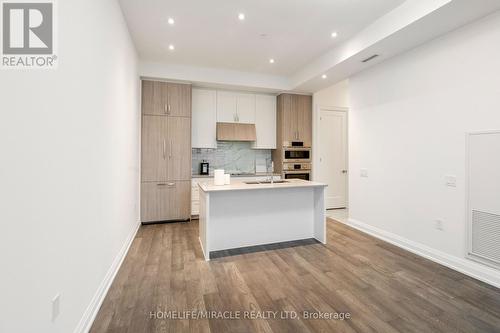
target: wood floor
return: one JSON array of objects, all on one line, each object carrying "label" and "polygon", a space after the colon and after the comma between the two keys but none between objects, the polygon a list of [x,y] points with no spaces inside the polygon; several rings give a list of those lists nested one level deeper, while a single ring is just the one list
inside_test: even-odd
[{"label": "wood floor", "polygon": [[[122,333],[159,332],[360,332],[500,332],[500,290],[492,287],[331,220],[327,223],[328,245],[313,244],[219,258],[206,263],[203,259],[198,240],[198,222],[142,226],[92,326],[91,332],[118,332]],[[277,318],[239,319],[164,319],[170,310],[185,311],[212,311],[217,314],[227,311],[265,315],[267,311],[277,311]],[[349,313],[352,318],[343,320],[323,319],[304,319],[303,313]],[[298,313],[298,319],[282,320],[279,315]]]}]

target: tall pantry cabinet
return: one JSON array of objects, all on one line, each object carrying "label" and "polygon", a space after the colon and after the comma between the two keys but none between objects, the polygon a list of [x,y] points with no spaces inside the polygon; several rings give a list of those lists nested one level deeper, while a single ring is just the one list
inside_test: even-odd
[{"label": "tall pantry cabinet", "polygon": [[174,220],[186,220],[190,219],[191,187],[191,85],[182,84],[142,80],[142,138],[141,145],[142,149],[141,174],[141,221],[145,223]]},{"label": "tall pantry cabinet", "polygon": [[304,147],[311,147],[312,143],[312,96],[292,94],[282,94],[278,96],[278,122],[280,137],[278,139],[278,146],[291,146],[291,142],[302,142]]}]

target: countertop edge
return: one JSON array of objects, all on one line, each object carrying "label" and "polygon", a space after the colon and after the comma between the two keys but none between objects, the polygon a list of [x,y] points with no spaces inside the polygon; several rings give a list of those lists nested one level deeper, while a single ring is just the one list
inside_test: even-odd
[{"label": "countertop edge", "polygon": [[227,187],[236,184],[217,186],[209,183],[210,188],[208,188],[206,183],[197,183],[200,189],[205,192],[216,192],[239,191],[266,190],[281,189],[302,188],[306,188],[327,187],[328,185],[323,183],[313,182],[307,182],[306,184],[301,181],[293,181],[292,184],[244,184],[244,186],[238,187]]}]

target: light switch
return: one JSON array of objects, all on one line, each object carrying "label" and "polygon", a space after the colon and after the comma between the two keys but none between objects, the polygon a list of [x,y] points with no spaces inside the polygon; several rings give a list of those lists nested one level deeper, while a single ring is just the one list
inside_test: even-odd
[{"label": "light switch", "polygon": [[456,187],[457,185],[457,177],[452,175],[446,175],[445,178],[445,182],[446,186],[451,187]]},{"label": "light switch", "polygon": [[366,169],[360,169],[360,176],[365,178],[368,177],[368,170]]}]

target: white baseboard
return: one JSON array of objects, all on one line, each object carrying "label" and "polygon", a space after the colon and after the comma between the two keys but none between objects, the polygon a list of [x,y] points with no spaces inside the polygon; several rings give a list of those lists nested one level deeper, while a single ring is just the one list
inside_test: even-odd
[{"label": "white baseboard", "polygon": [[74,333],[87,333],[90,329],[110,287],[116,275],[124,260],[141,224],[140,221],[133,229],[127,238],[124,244],[117,255],[95,294],[74,331]]},{"label": "white baseboard", "polygon": [[500,288],[500,272],[492,268],[464,258],[455,257],[448,254],[419,243],[412,241],[392,233],[372,226],[354,219],[349,218],[347,221],[338,221],[356,229],[411,252],[457,271],[494,286]]}]

